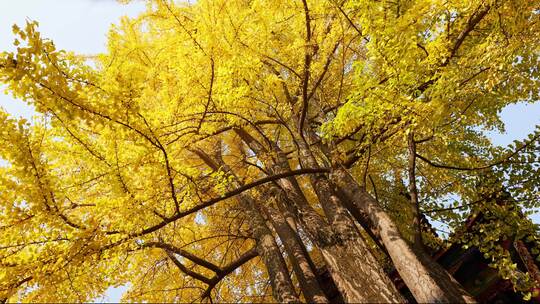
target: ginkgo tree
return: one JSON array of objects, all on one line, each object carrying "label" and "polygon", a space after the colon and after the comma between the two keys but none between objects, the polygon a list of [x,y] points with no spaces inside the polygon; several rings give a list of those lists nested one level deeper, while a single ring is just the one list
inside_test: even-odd
[{"label": "ginkgo tree", "polygon": [[[17,50],[0,57],[0,79],[11,95],[33,105],[40,115],[31,123],[0,113],[0,155],[7,165],[1,167],[0,202],[0,300],[30,302],[89,301],[103,294],[110,286],[129,285],[124,300],[160,302],[213,301],[242,302],[326,302],[337,301],[329,285],[321,280],[320,269],[326,269],[343,302],[402,302],[406,300],[389,277],[386,269],[395,268],[417,302],[475,302],[474,298],[429,255],[429,251],[452,241],[477,247],[493,261],[493,265],[527,297],[540,282],[534,273],[518,271],[496,240],[512,237],[538,247],[537,228],[519,214],[538,206],[539,132],[505,149],[493,147],[480,129],[503,128],[498,113],[508,104],[539,99],[539,7],[534,1],[318,0],[206,0],[189,3],[157,0],[148,2],[146,12],[110,29],[108,51],[91,59],[57,49],[51,40],[41,37],[36,21],[13,29]],[[444,242],[431,232],[426,217],[442,221],[455,230],[472,211],[493,218],[491,230],[481,226]],[[448,207],[447,197],[460,197],[461,204]],[[492,241],[480,244],[479,237]]]}]

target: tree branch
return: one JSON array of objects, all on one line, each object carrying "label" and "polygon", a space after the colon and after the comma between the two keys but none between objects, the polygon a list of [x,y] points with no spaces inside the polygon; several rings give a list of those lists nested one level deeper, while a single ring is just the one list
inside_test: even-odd
[{"label": "tree branch", "polygon": [[212,280],[196,272],[189,269],[178,260],[175,255],[171,251],[167,250],[165,250],[168,256],[179,270],[185,274],[195,279],[207,284],[211,284]]},{"label": "tree branch", "polygon": [[222,279],[258,255],[258,254],[255,248],[253,248],[245,253],[237,259],[221,269],[221,272],[217,274],[210,280],[212,281],[209,285],[205,292],[201,296],[202,299],[209,297],[212,290]]},{"label": "tree branch", "polygon": [[408,149],[409,151],[408,160],[409,190],[411,207],[413,214],[414,238],[414,243],[415,247],[419,249],[423,249],[423,243],[421,229],[421,213],[419,205],[418,192],[416,181],[416,143],[414,139],[414,133],[411,131],[408,136]]},{"label": "tree branch", "polygon": [[178,213],[171,217],[169,217],[161,222],[151,227],[143,229],[141,232],[130,235],[130,237],[137,237],[154,232],[171,223],[179,219],[215,204],[216,203],[235,196],[243,192],[258,186],[284,178],[305,174],[326,173],[330,172],[330,168],[305,168],[277,174],[263,178],[248,184],[246,184],[219,197],[211,199],[199,205]]},{"label": "tree branch", "polygon": [[299,121],[299,132],[302,138],[304,138],[303,131],[303,127],[305,119],[307,114],[308,108],[308,104],[310,96],[308,96],[308,86],[310,74],[310,68],[312,59],[311,48],[311,25],[308,5],[306,0],[302,0],[304,11],[305,16],[306,36],[306,44],[304,63],[304,71],[302,79],[302,107],[300,116]]},{"label": "tree branch", "polygon": [[214,264],[192,254],[187,251],[177,247],[173,245],[162,242],[149,242],[142,245],[144,247],[149,247],[160,248],[166,250],[167,252],[171,252],[179,255],[199,265],[211,270],[215,272],[220,272],[221,268]]}]

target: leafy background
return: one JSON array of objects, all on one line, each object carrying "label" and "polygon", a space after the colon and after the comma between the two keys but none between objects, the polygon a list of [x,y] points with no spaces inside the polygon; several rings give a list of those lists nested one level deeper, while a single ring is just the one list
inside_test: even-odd
[{"label": "leafy background", "polygon": [[[105,51],[106,35],[112,22],[116,23],[124,16],[136,16],[145,9],[144,1],[131,1],[127,6],[114,0],[56,0],[52,1],[36,0],[0,0],[0,51],[13,51],[11,26],[16,23],[23,26],[26,20],[37,20],[40,24],[40,30],[44,36],[53,40],[58,49],[63,49],[90,56]],[[520,140],[533,131],[536,125],[540,124],[540,103],[531,104],[514,104],[505,108],[501,113],[501,117],[505,124],[506,133],[484,130],[495,145],[505,146],[516,140]],[[0,107],[4,108],[10,114],[30,120],[35,113],[31,107],[4,94],[0,94]],[[94,300],[98,302],[118,302],[126,287],[110,288],[105,297]],[[535,210],[532,219],[534,223],[540,224],[540,210]],[[436,227],[438,223],[433,223]]]}]

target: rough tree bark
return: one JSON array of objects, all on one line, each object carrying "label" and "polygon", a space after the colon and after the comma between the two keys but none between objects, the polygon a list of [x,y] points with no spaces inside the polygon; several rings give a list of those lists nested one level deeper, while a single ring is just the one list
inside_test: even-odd
[{"label": "rough tree bark", "polygon": [[300,287],[305,298],[310,303],[330,303],[318,282],[315,271],[310,264],[308,258],[299,241],[296,233],[289,225],[283,216],[278,210],[269,207],[265,209],[271,222],[282,242],[288,255],[289,255],[293,270],[298,280]]},{"label": "rough tree bark", "polygon": [[299,303],[300,301],[296,294],[293,284],[289,276],[285,261],[277,244],[269,228],[267,227],[264,219],[258,211],[254,201],[246,195],[240,195],[239,199],[246,208],[246,213],[253,236],[257,242],[257,251],[262,258],[267,269],[271,281],[274,298],[281,303]]},{"label": "rough tree bark", "polygon": [[[313,265],[297,233],[291,228],[282,214],[276,210],[257,203],[253,196],[243,192],[238,199],[249,208],[247,214],[255,216],[260,220],[260,213],[262,210],[266,214],[285,247],[285,249],[288,254],[295,273],[299,282],[301,290],[306,300],[310,303],[329,303],[329,302],[318,282],[315,274]],[[206,159],[206,163],[214,169],[212,170],[218,170],[218,166],[227,173],[233,176],[233,182],[237,188],[242,184],[220,157],[213,158],[201,151],[195,151],[200,157]],[[281,194],[274,191],[273,196],[277,201],[281,198]],[[254,210],[258,211],[258,215],[253,215]]]},{"label": "rough tree bark", "polygon": [[374,233],[378,234],[399,274],[415,298],[420,303],[476,303],[475,299],[465,291],[461,285],[442,267],[425,254],[414,251],[401,235],[397,227],[387,213],[381,208],[376,200],[360,186],[343,166],[339,166],[331,172],[331,179],[359,211],[366,214],[375,229]]},{"label": "rough tree bark", "polygon": [[[325,174],[311,174],[310,181],[315,192],[331,225],[335,230],[339,238],[343,243],[345,247],[352,248],[351,253],[357,254],[354,258],[362,260],[362,256],[365,261],[364,263],[372,274],[372,278],[378,282],[380,286],[387,286],[387,289],[380,289],[378,293],[385,293],[388,301],[404,300],[399,297],[395,297],[399,292],[370,251],[365,241],[362,237],[347,210],[334,190],[333,186]],[[301,152],[301,162],[303,166],[313,168],[319,168],[319,164],[309,149],[307,143],[301,139],[298,144]]]},{"label": "rough tree bark", "polygon": [[[289,200],[295,204],[297,215],[301,224],[313,243],[320,251],[333,279],[346,302],[356,303],[373,302],[379,302],[384,303],[405,301],[365,245],[356,241],[352,242],[347,238],[341,237],[325,219],[314,210],[305,197],[296,179],[292,178],[284,178],[276,181],[285,192]],[[243,129],[234,129],[240,138],[251,148],[272,174],[287,172],[291,170],[287,159],[280,149],[274,144],[272,148],[273,159],[266,157],[268,150]]]},{"label": "rough tree bark", "polygon": [[[300,246],[309,266],[315,274],[319,273],[319,268],[314,263],[300,235],[300,232],[298,228],[298,220],[293,210],[292,205],[288,200],[284,191],[279,187],[273,184],[269,188],[269,189],[276,200],[277,209],[279,210],[279,215],[283,216],[286,222],[291,229],[295,238]],[[324,286],[323,291],[327,298],[331,303],[333,299],[338,301],[343,303],[342,296],[338,290],[336,284],[330,276],[331,283],[321,281],[322,278],[318,275],[316,275],[319,286]],[[336,292],[340,294],[336,299]],[[331,285],[333,288],[328,289]]]}]

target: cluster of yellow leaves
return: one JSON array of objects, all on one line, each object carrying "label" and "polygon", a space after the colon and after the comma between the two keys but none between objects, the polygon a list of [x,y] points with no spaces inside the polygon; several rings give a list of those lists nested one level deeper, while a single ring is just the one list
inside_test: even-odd
[{"label": "cluster of yellow leaves", "polygon": [[[16,248],[2,251],[5,294],[23,300],[60,300],[88,300],[100,293],[109,285],[129,281],[133,287],[127,298],[136,301],[191,299],[201,293],[202,283],[180,275],[161,250],[142,249],[147,242],[159,240],[208,254],[208,258],[221,266],[254,244],[245,241],[242,214],[228,203],[193,214],[153,232],[144,231],[178,212],[195,207],[202,201],[222,195],[231,178],[210,173],[188,150],[205,144],[204,139],[225,127],[247,125],[258,121],[289,120],[291,115],[290,102],[297,111],[301,106],[299,88],[306,49],[313,51],[312,78],[326,76],[324,85],[346,88],[349,82],[340,77],[343,68],[358,51],[354,45],[356,34],[332,2],[310,1],[313,32],[310,43],[305,40],[305,18],[301,2],[239,1],[199,1],[196,5],[174,4],[164,1],[150,1],[146,13],[135,19],[125,19],[109,33],[109,50],[90,65],[77,55],[57,50],[51,40],[41,38],[36,22],[29,22],[24,29],[14,27],[18,50],[2,55],[0,80],[8,85],[11,94],[34,105],[37,111],[45,114],[42,124],[16,128],[6,119],[1,139],[8,144],[2,154],[9,164],[2,174],[5,188],[2,208],[9,208],[2,220],[4,245]],[[265,272],[257,263],[226,278],[219,288],[219,298],[235,300],[268,294]],[[320,115],[321,110],[338,104],[341,92],[321,90],[310,107],[308,115]],[[257,178],[257,170],[239,167],[238,172],[245,182]],[[227,136],[223,136],[231,151],[244,149]],[[327,66],[338,50],[342,58]],[[291,88],[291,92],[284,90],[284,83]],[[148,272],[154,279],[148,283]]]},{"label": "cluster of yellow leaves", "polygon": [[[151,242],[163,242],[191,250],[219,265],[225,265],[253,246],[241,212],[233,199],[190,213],[197,205],[224,194],[232,182],[230,175],[211,172],[192,152],[195,148],[213,151],[218,142],[224,144],[225,159],[244,183],[259,179],[262,157],[275,157],[271,154],[253,156],[228,129],[248,126],[265,134],[273,134],[282,151],[295,151],[297,113],[307,109],[308,124],[331,143],[348,135],[357,140],[336,143],[341,156],[370,151],[371,191],[379,190],[381,202],[394,201],[405,175],[404,137],[412,131],[417,140],[431,138],[418,150],[438,161],[466,167],[495,153],[475,127],[501,127],[497,112],[510,103],[538,98],[538,9],[533,1],[427,1],[423,0],[375,1],[308,1],[311,34],[307,35],[305,10],[301,1],[231,0],[200,0],[195,4],[149,1],[147,11],[136,19],[125,19],[109,33],[108,52],[90,63],[77,55],[57,50],[51,40],[41,38],[36,22],[29,22],[23,30],[15,26],[17,53],[4,53],[0,58],[0,82],[7,84],[10,94],[34,105],[43,120],[31,125],[0,115],[0,157],[9,163],[0,170],[0,234],[0,297],[24,301],[87,301],[102,293],[108,286],[130,283],[129,300],[156,302],[196,300],[206,285],[180,273],[162,249],[144,247]],[[228,301],[270,301],[265,271],[257,259],[226,278],[215,291],[217,299]],[[473,197],[473,186],[454,182],[464,177],[459,173],[447,173],[421,166],[425,179],[419,186],[434,200],[450,193]],[[306,109],[301,100],[304,85],[314,92]],[[183,259],[188,268],[211,277],[210,271]],[[298,166],[298,157],[291,152],[291,163]],[[441,205],[426,199],[426,208]],[[363,168],[356,167],[354,172],[361,177]],[[190,211],[186,216],[174,218],[178,213]],[[313,198],[312,189],[306,189],[306,196]],[[308,72],[308,83],[302,82]]]}]

